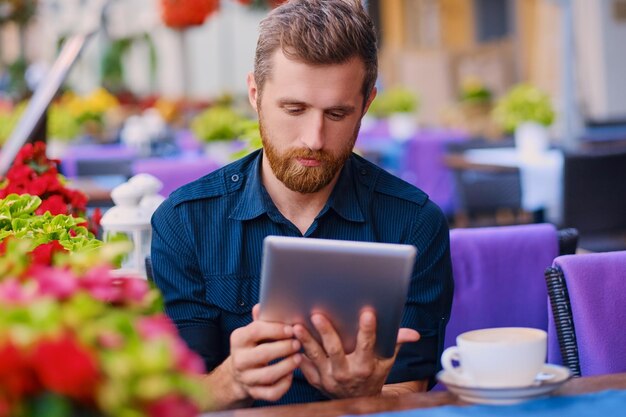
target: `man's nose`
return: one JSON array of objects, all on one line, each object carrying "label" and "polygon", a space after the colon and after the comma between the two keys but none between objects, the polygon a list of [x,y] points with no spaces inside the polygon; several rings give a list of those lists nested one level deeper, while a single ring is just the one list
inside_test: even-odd
[{"label": "man's nose", "polygon": [[319,150],[323,148],[325,140],[324,135],[324,119],[323,115],[319,116],[315,115],[315,116],[312,115],[305,128],[302,141],[309,149],[314,150]]}]

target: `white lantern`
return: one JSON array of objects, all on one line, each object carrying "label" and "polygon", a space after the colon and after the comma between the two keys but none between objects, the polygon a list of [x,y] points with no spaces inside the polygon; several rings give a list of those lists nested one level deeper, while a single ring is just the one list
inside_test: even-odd
[{"label": "white lantern", "polygon": [[151,239],[151,215],[163,199],[157,193],[162,186],[159,180],[147,174],[141,174],[111,190],[111,197],[115,206],[106,211],[101,221],[101,225],[103,229],[103,241],[113,240],[116,236],[123,235],[133,243],[133,251],[123,260],[121,268],[117,273],[146,278],[145,259],[150,253]]}]

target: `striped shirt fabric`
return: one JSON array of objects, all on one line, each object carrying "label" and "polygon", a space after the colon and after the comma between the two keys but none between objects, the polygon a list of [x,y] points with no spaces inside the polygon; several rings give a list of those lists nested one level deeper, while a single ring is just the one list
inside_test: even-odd
[{"label": "striped shirt fabric", "polygon": [[[262,154],[260,150],[178,189],[161,205],[152,218],[153,235],[151,256],[155,283],[163,294],[166,312],[176,325],[181,336],[191,348],[203,357],[207,370],[212,370],[228,356],[230,335],[234,329],[247,325],[252,321],[251,309],[258,302],[263,238],[274,235],[410,244],[417,248],[417,256],[401,325],[420,331],[421,341],[403,346],[387,379],[387,384],[428,378],[433,383],[443,345],[445,326],[449,318],[453,289],[447,222],[439,208],[420,190],[354,154],[348,160],[328,201],[304,235],[279,212],[262,184],[260,174]],[[297,403],[324,400],[325,396],[308,384],[298,369],[290,390],[276,404]],[[254,406],[269,405],[258,400]]]}]

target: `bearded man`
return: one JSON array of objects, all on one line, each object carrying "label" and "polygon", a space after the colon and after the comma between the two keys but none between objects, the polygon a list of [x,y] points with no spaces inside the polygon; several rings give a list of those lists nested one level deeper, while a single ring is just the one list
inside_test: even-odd
[{"label": "bearded man", "polygon": [[[261,24],[253,71],[247,78],[249,101],[258,114],[263,148],[175,191],[153,215],[152,257],[154,281],[163,293],[166,311],[189,346],[203,357],[207,368],[206,387],[216,409],[316,401],[370,395],[394,395],[425,390],[434,382],[450,311],[453,288],[450,259],[448,226],[440,210],[424,193],[353,153],[362,118],[376,94],[377,60],[376,35],[371,21],[358,0],[292,0],[272,11]],[[418,251],[397,343],[400,351],[390,359],[377,357],[373,350],[377,318],[370,310],[362,313],[359,323],[360,339],[370,341],[347,353],[343,351],[339,338],[327,317],[317,314],[311,318],[323,341],[319,343],[302,327],[258,320],[259,281],[263,238],[274,235],[410,244]]]}]

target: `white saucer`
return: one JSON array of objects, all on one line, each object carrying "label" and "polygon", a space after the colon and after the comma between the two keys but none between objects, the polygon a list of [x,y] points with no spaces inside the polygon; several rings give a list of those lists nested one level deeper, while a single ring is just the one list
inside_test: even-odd
[{"label": "white saucer", "polygon": [[444,384],[445,384],[449,391],[454,393],[459,396],[462,400],[473,403],[488,404],[513,404],[528,400],[546,396],[571,378],[571,373],[568,368],[562,366],[550,364],[545,364],[532,385],[526,387],[508,388],[484,388],[467,386],[463,381],[459,381],[455,374],[441,370],[437,375],[437,379]]}]

